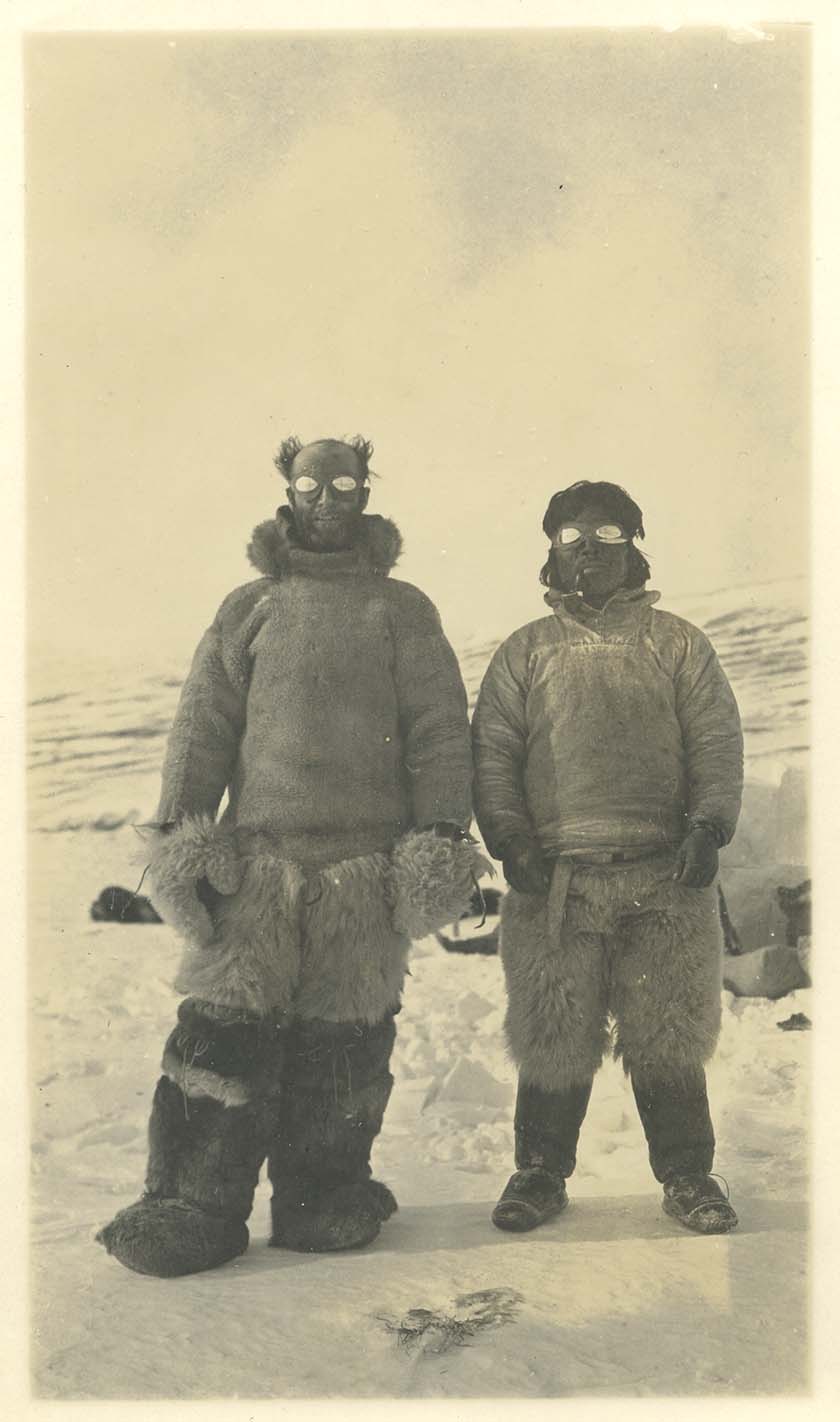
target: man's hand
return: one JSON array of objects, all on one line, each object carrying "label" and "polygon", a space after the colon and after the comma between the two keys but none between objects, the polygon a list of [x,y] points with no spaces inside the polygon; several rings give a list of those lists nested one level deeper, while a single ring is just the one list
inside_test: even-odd
[{"label": "man's hand", "polygon": [[503,855],[503,871],[506,880],[511,887],[522,893],[540,895],[547,894],[551,883],[551,867],[545,858],[538,840],[527,835],[516,835],[505,845]]},{"label": "man's hand", "polygon": [[713,882],[718,872],[718,848],[713,831],[699,827],[690,831],[679,848],[673,879],[686,887],[697,888],[705,888]]}]

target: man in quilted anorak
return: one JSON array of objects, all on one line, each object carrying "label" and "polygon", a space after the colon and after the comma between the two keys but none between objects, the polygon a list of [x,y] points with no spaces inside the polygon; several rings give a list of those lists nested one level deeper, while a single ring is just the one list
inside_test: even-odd
[{"label": "man in quilted anorak", "polygon": [[619,485],[582,481],[553,496],[542,524],[551,546],[542,577],[551,614],[519,629],[498,648],[482,683],[473,722],[476,816],[490,854],[502,861],[510,889],[502,905],[501,949],[508,994],[506,1033],[519,1073],[515,1123],[515,1171],[493,1212],[499,1229],[529,1230],[561,1212],[593,1081],[610,1039],[630,1078],[665,1210],[686,1227],[705,1234],[729,1231],[738,1219],[712,1172],[714,1144],[703,1066],[716,1048],[721,1012],[721,943],[715,883],[719,851],[734,835],[742,791],[742,738],[736,701],[711,645],[699,628],[654,606],[659,594],[644,589],[651,571],[634,540],[644,536],[641,510]]},{"label": "man in quilted anorak", "polygon": [[478,860],[466,833],[471,817],[471,755],[465,693],[457,663],[432,604],[417,588],[388,576],[401,551],[401,537],[391,521],[367,514],[370,444],[357,440],[284,441],[275,462],[287,482],[287,504],[255,530],[248,553],[261,576],[230,593],[202,639],[185,682],[167,748],[150,867],[155,903],[186,943],[176,985],[186,996],[166,1046],[152,1110],[146,1192],[97,1236],[124,1265],[150,1275],[182,1275],[221,1264],[245,1251],[255,1187],[265,1158],[272,1185],[272,1245],[314,1253],[368,1244],[397,1205],[387,1186],[371,1178],[370,1154],[391,1091],[390,1058],[410,942],[454,920],[468,905]]}]

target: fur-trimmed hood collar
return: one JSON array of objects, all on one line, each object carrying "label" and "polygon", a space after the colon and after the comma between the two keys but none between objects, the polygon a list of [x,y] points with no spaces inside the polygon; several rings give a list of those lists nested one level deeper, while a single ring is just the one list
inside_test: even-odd
[{"label": "fur-trimmed hood collar", "polygon": [[402,540],[399,530],[392,521],[377,515],[363,515],[360,538],[351,549],[334,552],[311,552],[300,547],[296,539],[288,507],[280,506],[275,517],[259,524],[254,530],[247,549],[249,559],[259,572],[269,577],[280,578],[294,571],[304,571],[303,565],[313,561],[313,570],[330,569],[365,572],[387,576],[397,561],[402,551]]}]

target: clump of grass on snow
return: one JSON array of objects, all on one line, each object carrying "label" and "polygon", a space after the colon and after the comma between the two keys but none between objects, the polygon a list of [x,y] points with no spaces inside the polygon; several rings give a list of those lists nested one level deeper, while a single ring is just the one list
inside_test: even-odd
[{"label": "clump of grass on snow", "polygon": [[409,1310],[398,1320],[377,1314],[378,1321],[382,1322],[388,1332],[394,1335],[399,1346],[418,1349],[424,1353],[439,1355],[457,1347],[465,1346],[482,1329],[512,1320],[522,1299],[521,1295],[512,1289],[501,1288],[482,1290],[456,1297],[448,1311],[417,1308]]}]

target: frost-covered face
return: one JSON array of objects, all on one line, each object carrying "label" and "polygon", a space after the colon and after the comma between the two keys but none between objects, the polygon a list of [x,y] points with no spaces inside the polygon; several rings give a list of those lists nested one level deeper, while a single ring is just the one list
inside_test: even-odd
[{"label": "frost-covered face", "polygon": [[369,489],[364,483],[365,473],[356,451],[348,445],[335,441],[321,441],[305,446],[295,456],[288,485],[287,496],[297,534],[303,545],[316,551],[336,551],[350,547],[357,538],[363,513],[368,501]]},{"label": "frost-covered face", "polygon": [[[554,571],[554,584],[565,592],[581,592],[586,602],[600,608],[627,580],[631,542],[626,530],[617,525],[615,518],[604,505],[594,502],[585,505],[577,515],[567,517],[553,536],[551,558]],[[598,532],[618,528],[625,541],[609,542],[598,536]],[[563,528],[575,529],[579,535],[572,541],[564,542]]]}]

